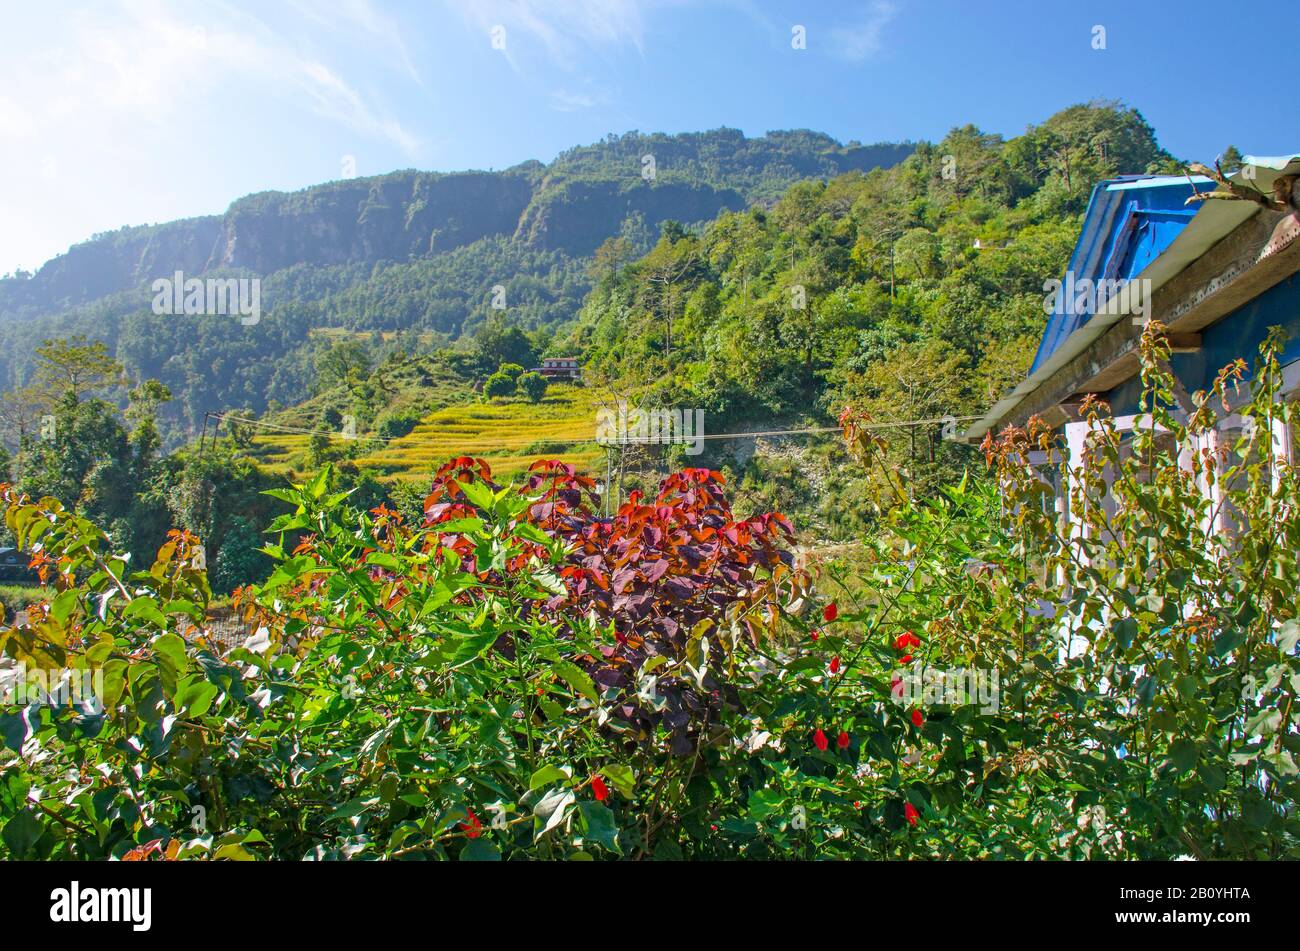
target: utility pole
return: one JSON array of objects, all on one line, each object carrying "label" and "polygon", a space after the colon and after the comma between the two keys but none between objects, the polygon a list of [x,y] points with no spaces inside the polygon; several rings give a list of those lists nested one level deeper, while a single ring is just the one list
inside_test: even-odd
[{"label": "utility pole", "polygon": [[211,415],[210,411],[205,413],[201,434],[199,450],[199,457],[202,458],[204,451],[204,447],[208,422]]}]

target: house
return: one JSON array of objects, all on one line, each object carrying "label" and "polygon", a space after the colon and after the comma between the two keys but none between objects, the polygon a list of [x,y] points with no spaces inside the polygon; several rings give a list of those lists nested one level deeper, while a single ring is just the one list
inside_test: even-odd
[{"label": "house", "polygon": [[571,357],[559,357],[557,358],[543,358],[541,367],[533,368],[533,372],[537,372],[549,380],[568,380],[579,381],[581,377],[581,369],[578,359]]},{"label": "house", "polygon": [[30,556],[23,553],[11,547],[0,548],[0,581],[39,582],[39,576],[34,569],[29,568]]},{"label": "house", "polygon": [[[1146,321],[1156,319],[1165,325],[1171,347],[1169,365],[1177,381],[1178,412],[1191,409],[1190,393],[1211,388],[1218,371],[1238,357],[1252,367],[1269,328],[1278,324],[1289,334],[1281,358],[1284,382],[1278,400],[1300,400],[1300,183],[1300,154],[1274,158],[1246,157],[1243,167],[1223,180],[1240,199],[1191,200],[1195,193],[1215,191],[1217,182],[1205,176],[1128,176],[1099,183],[1092,193],[1081,232],[1064,277],[1045,285],[1051,310],[1037,354],[1026,378],[961,435],[964,442],[979,443],[986,434],[1037,416],[1057,432],[1071,459],[1080,459],[1089,423],[1080,418],[1079,403],[1090,393],[1109,404],[1119,431],[1133,431],[1140,395],[1139,344]],[[1273,434],[1274,453],[1297,461],[1294,434],[1280,424]],[[1241,419],[1227,414],[1211,439],[1228,439]],[[1058,508],[1067,508],[1065,487],[1056,485]]]}]

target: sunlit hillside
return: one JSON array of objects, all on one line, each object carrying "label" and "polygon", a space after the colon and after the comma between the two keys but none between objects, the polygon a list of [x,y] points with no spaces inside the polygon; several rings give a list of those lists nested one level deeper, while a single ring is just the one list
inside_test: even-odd
[{"label": "sunlit hillside", "polygon": [[[494,473],[507,478],[519,476],[530,463],[540,458],[561,459],[591,473],[603,468],[604,452],[594,441],[599,394],[587,388],[566,384],[553,384],[539,404],[519,397],[443,407],[427,415],[410,434],[387,442],[361,437],[362,452],[351,461],[360,469],[372,469],[393,479],[425,481],[441,463],[454,456],[467,455],[487,459]],[[308,469],[309,434],[304,433],[266,434],[257,437],[259,461],[275,472]],[[343,442],[340,436],[332,438],[333,445]]]}]

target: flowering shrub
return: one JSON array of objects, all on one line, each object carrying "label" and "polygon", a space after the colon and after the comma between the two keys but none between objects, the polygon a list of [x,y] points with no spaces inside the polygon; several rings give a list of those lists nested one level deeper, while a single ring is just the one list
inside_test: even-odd
[{"label": "flowering shrub", "polygon": [[[358,512],[327,471],[274,495],[290,509],[269,527],[270,578],[237,594],[237,609],[256,635],[226,651],[206,632],[207,584],[195,537],[175,532],[147,570],[133,569],[100,529],[54,502],[2,489],[7,525],[56,593],[18,620],[0,617],[4,657],[33,671],[98,672],[98,697],[84,702],[9,704],[0,716],[0,856],[20,858],[545,858],[1281,856],[1297,852],[1294,696],[1300,687],[1297,475],[1261,442],[1278,413],[1276,350],[1267,350],[1239,416],[1256,422],[1218,456],[1185,452],[1190,437],[1207,432],[1242,368],[1233,368],[1186,419],[1173,413],[1160,336],[1152,329],[1143,350],[1150,425],[1128,443],[1096,404],[1087,464],[1058,460],[1080,519],[1065,524],[1052,513],[1026,453],[1058,449],[1037,422],[986,443],[992,479],[963,481],[932,499],[893,506],[859,576],[832,564],[812,587],[789,553],[790,525],[778,514],[736,520],[718,474],[692,469],[668,477],[653,500],[635,496],[607,520],[595,515],[590,481],[557,462],[536,463],[522,486],[498,486],[484,462],[457,458],[437,472],[418,526],[384,507]],[[915,690],[918,673],[996,672],[990,692],[976,687]],[[850,443],[871,450],[869,430],[848,416]]]}]

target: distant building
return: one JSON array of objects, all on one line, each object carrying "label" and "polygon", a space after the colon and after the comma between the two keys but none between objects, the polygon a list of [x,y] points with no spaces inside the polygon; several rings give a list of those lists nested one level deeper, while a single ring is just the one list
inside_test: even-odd
[{"label": "distant building", "polygon": [[31,557],[11,547],[0,548],[0,581],[37,582],[39,577],[36,571],[28,567]]},{"label": "distant building", "polygon": [[[963,440],[977,444],[985,434],[1038,417],[1054,430],[1073,462],[1081,457],[1089,423],[1079,415],[1083,397],[1091,394],[1110,405],[1118,432],[1130,436],[1139,419],[1139,342],[1147,319],[1165,324],[1172,353],[1169,365],[1176,380],[1177,414],[1191,411],[1190,393],[1211,388],[1218,370],[1239,357],[1252,367],[1269,326],[1280,325],[1289,336],[1282,353],[1283,385],[1276,400],[1300,400],[1300,154],[1271,158],[1246,157],[1242,168],[1228,177],[1235,184],[1289,197],[1289,211],[1279,211],[1248,200],[1213,200],[1187,204],[1194,191],[1213,191],[1216,183],[1202,176],[1129,176],[1100,183],[1094,189],[1076,247],[1058,289],[1030,374],[963,434]],[[1190,451],[1212,450],[1239,434],[1243,420],[1230,413]],[[1274,454],[1296,462],[1295,432],[1278,423],[1273,434]],[[1068,513],[1068,485],[1054,485],[1058,509]]]},{"label": "distant building", "polygon": [[568,357],[559,357],[555,358],[543,358],[541,367],[532,368],[548,380],[570,380],[577,381],[581,379],[581,370],[579,362],[576,358]]}]

